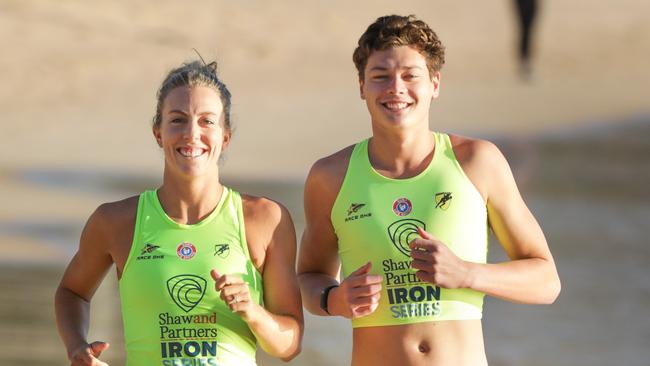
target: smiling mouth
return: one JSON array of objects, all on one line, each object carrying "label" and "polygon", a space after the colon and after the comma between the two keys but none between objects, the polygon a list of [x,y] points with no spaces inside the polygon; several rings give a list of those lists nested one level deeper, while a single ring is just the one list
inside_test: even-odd
[{"label": "smiling mouth", "polygon": [[411,106],[412,104],[413,103],[401,102],[384,102],[386,103],[381,103],[382,106],[387,109],[391,111],[398,111],[403,110]]},{"label": "smiling mouth", "polygon": [[175,150],[181,155],[186,158],[196,158],[202,155],[205,151],[204,149],[198,148],[190,148],[184,147],[186,148],[179,148]]}]

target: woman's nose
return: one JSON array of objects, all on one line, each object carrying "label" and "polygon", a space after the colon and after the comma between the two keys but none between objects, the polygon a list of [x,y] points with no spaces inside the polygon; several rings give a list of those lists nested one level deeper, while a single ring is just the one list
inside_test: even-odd
[{"label": "woman's nose", "polygon": [[193,140],[197,138],[200,134],[200,127],[197,122],[198,121],[191,120],[190,122],[186,124],[184,131],[184,138],[188,140]]}]

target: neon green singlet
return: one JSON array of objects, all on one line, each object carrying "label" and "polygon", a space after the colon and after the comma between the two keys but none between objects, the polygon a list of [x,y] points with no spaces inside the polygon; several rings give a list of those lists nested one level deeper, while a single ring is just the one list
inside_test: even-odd
[{"label": "neon green singlet", "polygon": [[209,272],[214,268],[221,274],[238,274],[249,284],[252,300],[261,305],[262,293],[261,276],[250,260],[245,234],[241,198],[237,192],[225,187],[220,201],[212,213],[199,223],[192,225],[178,224],[168,217],[159,202],[156,191],[146,191],[140,195],[133,241],[132,246],[119,283],[127,354],[127,365],[199,366],[208,365],[232,366],[237,365],[255,365],[256,340],[246,323],[223,302],[214,288],[215,283]]},{"label": "neon green singlet", "polygon": [[485,264],[487,252],[487,211],[481,195],[467,177],[455,157],[449,137],[445,134],[435,133],[435,148],[431,164],[417,176],[406,179],[393,179],[382,176],[372,168],[368,155],[368,139],[358,143],[353,150],[343,183],[332,209],[331,218],[337,236],[343,279],[370,260],[372,264],[371,273],[381,275],[383,279],[379,308],[373,314],[352,320],[353,327],[396,325],[442,320],[481,319],[484,293],[466,289],[445,289],[419,280],[410,266],[411,262],[409,243],[419,236],[416,228],[421,227],[443,242],[461,259]]}]

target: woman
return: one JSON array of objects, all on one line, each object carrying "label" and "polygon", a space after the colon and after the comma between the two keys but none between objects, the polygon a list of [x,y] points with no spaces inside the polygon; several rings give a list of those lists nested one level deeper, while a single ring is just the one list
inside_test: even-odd
[{"label": "woman", "polygon": [[115,263],[119,281],[128,365],[255,365],[256,341],[270,355],[287,360],[293,358],[300,350],[303,327],[301,304],[294,267],[296,246],[293,223],[286,209],[272,200],[240,194],[220,184],[218,160],[231,140],[230,93],[217,76],[215,62],[206,65],[197,61],[183,65],[168,74],[159,91],[153,134],[165,157],[163,184],[159,188],[121,201],[103,204],[90,217],[82,233],[78,251],[69,265],[57,290],[55,301],[57,324],[72,365],[105,365],[98,357],[109,345],[99,341],[90,343],[87,339],[90,300],[111,265]]}]

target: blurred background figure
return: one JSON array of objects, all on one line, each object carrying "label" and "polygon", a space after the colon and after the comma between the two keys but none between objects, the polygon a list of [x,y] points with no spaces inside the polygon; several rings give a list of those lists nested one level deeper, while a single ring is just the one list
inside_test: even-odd
[{"label": "blurred background figure", "polygon": [[536,17],[538,10],[537,0],[514,0],[514,8],[518,22],[519,37],[517,41],[518,48],[519,72],[521,78],[526,81],[530,80],[533,72],[531,58],[531,47],[533,30],[536,23]]}]

